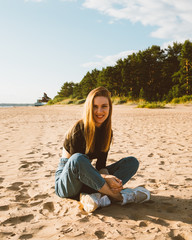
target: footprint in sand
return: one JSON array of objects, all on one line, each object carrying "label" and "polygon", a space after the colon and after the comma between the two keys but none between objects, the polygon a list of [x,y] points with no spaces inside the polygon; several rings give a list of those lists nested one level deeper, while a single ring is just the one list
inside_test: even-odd
[{"label": "footprint in sand", "polygon": [[34,237],[33,236],[32,234],[24,234],[20,236],[19,239],[23,239],[26,240]]},{"label": "footprint in sand", "polygon": [[191,239],[189,235],[189,238],[186,238],[184,234],[179,232],[178,230],[170,229],[169,236],[172,238],[170,239],[179,240],[184,240]]},{"label": "footprint in sand", "polygon": [[38,201],[35,201],[30,203],[30,206],[33,206],[31,207],[36,206],[42,203],[44,201],[42,200]]},{"label": "footprint in sand", "polygon": [[101,239],[105,238],[105,233],[104,232],[99,230],[100,231],[95,231],[94,235],[95,234],[99,239]]},{"label": "footprint in sand", "polygon": [[143,177],[145,176],[141,174],[137,174],[137,177]]},{"label": "footprint in sand", "polygon": [[42,161],[35,161],[31,162],[27,161],[21,161],[21,165],[19,169],[20,170],[21,169],[25,169],[31,167],[32,167],[34,171],[36,169],[39,168],[39,166],[42,166],[44,162]]},{"label": "footprint in sand", "polygon": [[53,175],[49,174],[46,174],[45,177],[51,177]]},{"label": "footprint in sand", "polygon": [[157,182],[156,179],[149,179],[148,181],[151,183],[156,183]]},{"label": "footprint in sand", "polygon": [[35,154],[35,151],[33,151],[26,154],[27,155]]},{"label": "footprint in sand", "polygon": [[139,227],[147,227],[148,226],[146,222],[142,221],[139,223]]},{"label": "footprint in sand", "polygon": [[159,168],[159,170],[163,170],[164,172],[164,168]]},{"label": "footprint in sand", "polygon": [[54,210],[54,206],[53,202],[47,202],[43,204],[43,209],[47,209],[49,212],[53,212]]},{"label": "footprint in sand", "polygon": [[49,172],[44,176],[46,177],[50,177],[54,175],[55,175],[55,170],[50,170],[46,171]]},{"label": "footprint in sand", "polygon": [[9,210],[9,205],[4,205],[0,206],[0,211],[5,211]]},{"label": "footprint in sand", "polygon": [[169,183],[171,184],[167,184],[171,187],[177,189],[179,188],[179,185],[173,184]]},{"label": "footprint in sand", "polygon": [[45,202],[42,206],[41,204],[42,208],[40,211],[41,214],[46,215],[53,214],[58,216],[58,215],[61,211],[62,216],[61,214],[62,217],[68,210],[67,208],[66,210],[66,206],[62,206],[62,205],[58,203],[54,203],[50,201],[49,202]]},{"label": "footprint in sand", "polygon": [[0,177],[0,184],[4,181],[4,180],[5,179]]},{"label": "footprint in sand", "polygon": [[79,219],[79,222],[85,222],[83,223],[88,222],[90,221],[89,216],[85,216],[85,217]]},{"label": "footprint in sand", "polygon": [[36,201],[41,199],[45,199],[45,198],[49,197],[49,194],[37,194],[39,195],[35,195],[31,200],[35,200]]},{"label": "footprint in sand", "polygon": [[15,195],[15,200],[16,202],[25,201],[29,199],[30,197],[27,192],[27,185],[22,185],[25,183],[23,182],[16,182],[12,183],[8,188],[7,186],[7,189],[12,191],[16,191],[18,194]]},{"label": "footprint in sand", "polygon": [[187,178],[184,180],[188,181],[192,181],[192,178]]},{"label": "footprint in sand", "polygon": [[11,225],[11,226],[22,223],[23,222],[30,222],[34,217],[34,215],[32,214],[28,214],[28,215],[13,217],[9,218],[0,224],[5,225]]},{"label": "footprint in sand", "polygon": [[151,153],[147,156],[149,157],[153,157],[154,155],[155,154]]},{"label": "footprint in sand", "polygon": [[9,187],[6,188],[9,190],[16,191],[20,190],[20,186],[23,185],[23,182],[15,182]]},{"label": "footprint in sand", "polygon": [[16,235],[15,233],[11,232],[0,232],[0,239],[2,237],[6,237],[6,239],[10,239],[10,237],[12,237]]},{"label": "footprint in sand", "polygon": [[[72,229],[74,228],[68,227],[65,229],[62,229],[61,232],[62,234],[66,234],[74,230]],[[63,226],[61,227],[63,228]]]},{"label": "footprint in sand", "polygon": [[24,163],[26,161],[21,161],[25,164],[22,164],[19,169],[20,171],[20,169],[24,168],[24,169],[29,167],[29,164],[28,163]]},{"label": "footprint in sand", "polygon": [[166,163],[164,161],[160,161],[159,165],[164,165]]},{"label": "footprint in sand", "polygon": [[47,156],[44,158],[47,158],[55,156],[57,154],[52,154],[49,152],[45,152],[47,153],[42,153],[42,155]]},{"label": "footprint in sand", "polygon": [[31,198],[30,197],[27,193],[27,190],[23,189],[24,190],[19,191],[19,194],[15,196],[15,201],[18,202],[22,202],[20,201],[25,202],[29,202],[27,201]]},{"label": "footprint in sand", "polygon": [[51,213],[53,213],[55,209],[53,202],[46,202],[45,204],[44,202],[42,209],[39,211],[42,215],[47,216]]}]

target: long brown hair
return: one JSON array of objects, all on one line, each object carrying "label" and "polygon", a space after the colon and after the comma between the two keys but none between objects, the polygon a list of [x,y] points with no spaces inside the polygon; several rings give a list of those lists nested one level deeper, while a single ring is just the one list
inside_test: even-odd
[{"label": "long brown hair", "polygon": [[110,146],[112,134],[112,129],[111,131],[112,125],[111,121],[112,111],[111,93],[105,88],[103,87],[99,87],[94,89],[88,94],[88,95],[85,102],[84,107],[83,121],[84,125],[84,130],[86,145],[86,154],[94,151],[95,143],[95,123],[93,113],[93,106],[94,98],[97,96],[102,96],[107,98],[109,102],[109,113],[108,117],[105,121],[104,128],[105,133],[103,137],[104,137],[101,151],[105,152],[108,151]]}]

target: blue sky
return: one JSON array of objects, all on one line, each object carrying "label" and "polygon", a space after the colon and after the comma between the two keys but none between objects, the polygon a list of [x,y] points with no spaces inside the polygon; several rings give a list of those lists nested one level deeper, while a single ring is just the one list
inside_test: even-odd
[{"label": "blue sky", "polygon": [[154,45],[158,45],[164,48],[173,42],[182,42],[187,39],[192,40],[192,0],[128,0],[0,0],[0,103],[33,103],[46,92],[52,99],[57,93],[66,81],[80,82],[86,73],[96,68],[100,69],[107,66],[113,66],[118,59],[126,57],[133,52],[145,49]]}]

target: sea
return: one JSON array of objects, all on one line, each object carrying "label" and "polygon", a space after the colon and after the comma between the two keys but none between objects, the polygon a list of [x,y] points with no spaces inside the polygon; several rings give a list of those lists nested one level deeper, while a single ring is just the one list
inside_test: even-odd
[{"label": "sea", "polygon": [[34,104],[24,104],[26,103],[21,104],[17,103],[19,104],[11,103],[0,103],[0,108],[5,107],[17,107],[30,106],[34,106]]}]

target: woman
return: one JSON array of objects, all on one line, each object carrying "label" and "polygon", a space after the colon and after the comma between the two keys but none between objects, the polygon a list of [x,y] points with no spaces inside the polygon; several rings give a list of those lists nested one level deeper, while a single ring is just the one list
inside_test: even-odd
[{"label": "woman", "polygon": [[[98,87],[90,92],[87,97],[84,107],[84,113],[83,118],[76,123],[67,133],[64,141],[62,157],[55,175],[55,188],[57,196],[64,198],[72,198],[76,199],[80,196],[80,201],[85,211],[90,212],[94,211],[97,207],[104,207],[110,205],[112,199],[124,205],[131,202],[141,203],[150,199],[150,192],[144,188],[140,187],[133,189],[123,189],[123,185],[128,182],[131,177],[135,174],[138,168],[139,164],[137,159],[133,157],[126,157],[106,167],[106,161],[112,138],[112,129],[111,125],[112,109],[112,105],[110,93],[105,87]],[[91,159],[97,159],[96,166],[95,168],[91,163]]]}]

